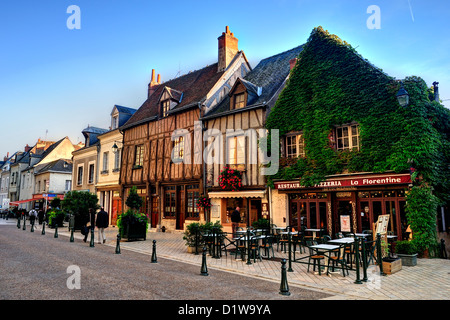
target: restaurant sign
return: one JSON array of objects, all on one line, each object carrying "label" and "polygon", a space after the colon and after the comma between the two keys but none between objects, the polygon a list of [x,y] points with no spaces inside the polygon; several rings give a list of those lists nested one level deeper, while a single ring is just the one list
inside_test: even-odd
[{"label": "restaurant sign", "polygon": [[[328,179],[315,185],[307,188],[330,188],[349,187],[372,186],[388,185],[397,184],[412,184],[410,174],[393,174],[391,175],[374,175],[361,177],[361,176],[352,178],[346,177],[344,178]],[[306,188],[297,181],[290,181],[288,182],[274,182],[275,189],[282,190],[290,190]]]}]

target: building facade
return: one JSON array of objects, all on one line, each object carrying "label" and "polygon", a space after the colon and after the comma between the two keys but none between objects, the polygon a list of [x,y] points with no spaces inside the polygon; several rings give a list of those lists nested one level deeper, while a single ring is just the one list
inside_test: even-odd
[{"label": "building facade", "polygon": [[125,200],[131,187],[136,186],[144,201],[141,211],[149,215],[151,227],[164,227],[169,230],[184,230],[186,224],[195,221],[204,221],[208,218],[195,206],[199,195],[206,193],[204,179],[202,155],[202,131],[204,127],[200,119],[201,115],[205,114],[223,99],[238,77],[244,77],[251,69],[243,52],[238,50],[238,41],[227,27],[225,32],[218,38],[218,62],[174,79],[162,83],[153,76],[148,88],[148,98],[144,103],[121,129],[124,135],[120,183],[122,188],[121,197]]}]

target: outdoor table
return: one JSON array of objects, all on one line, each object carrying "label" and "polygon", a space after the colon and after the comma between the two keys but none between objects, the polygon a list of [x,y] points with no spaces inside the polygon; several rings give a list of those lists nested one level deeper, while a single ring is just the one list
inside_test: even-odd
[{"label": "outdoor table", "polygon": [[320,229],[305,229],[305,231],[312,232],[313,234],[313,239],[317,238],[316,237],[316,232],[320,232],[322,230]]},{"label": "outdoor table", "polygon": [[[248,242],[250,240],[258,239],[258,244],[259,246],[259,241],[270,236],[266,235],[259,235],[257,236],[250,236],[250,238],[246,236],[237,237],[237,241],[241,241]],[[249,248],[249,244],[248,243],[244,246],[247,248]],[[243,257],[243,260],[245,260],[245,257]],[[247,251],[247,255],[249,254]]]},{"label": "outdoor table", "polygon": [[328,274],[328,265],[329,255],[331,251],[341,248],[340,247],[339,245],[321,244],[317,244],[319,245],[313,245],[309,247],[317,251],[319,251],[324,253],[325,258],[324,263],[325,261],[325,267],[324,271]]},{"label": "outdoor table", "polygon": [[355,239],[354,238],[346,237],[347,238],[342,238],[330,240],[329,239],[328,243],[342,243],[342,244],[346,243],[346,244],[350,243],[354,243],[355,241]]},{"label": "outdoor table", "polygon": [[355,236],[362,237],[366,237],[371,236],[371,234],[357,233],[355,233]]}]

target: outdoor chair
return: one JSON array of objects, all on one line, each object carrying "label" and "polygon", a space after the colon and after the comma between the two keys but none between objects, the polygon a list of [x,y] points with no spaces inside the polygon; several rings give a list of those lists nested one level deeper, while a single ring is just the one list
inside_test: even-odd
[{"label": "outdoor chair", "polygon": [[264,250],[264,256],[268,258],[270,258],[270,249],[272,252],[272,257],[274,257],[274,251],[273,247],[274,237],[272,236],[265,236],[267,237],[263,238],[262,243],[259,247],[259,250]]},{"label": "outdoor chair", "polygon": [[349,275],[348,268],[346,261],[344,258],[344,254],[345,248],[348,245],[344,244],[340,246],[338,250],[337,248],[337,255],[335,256],[330,256],[328,260],[328,268],[327,272],[329,272],[330,268],[330,261],[331,263],[331,267],[334,272],[334,270],[339,264],[342,270],[344,278],[346,272],[348,276]]},{"label": "outdoor chair", "polygon": [[316,264],[318,267],[318,271],[320,276],[321,274],[321,261],[325,259],[325,256],[319,252],[316,252],[311,246],[315,244],[312,240],[306,240],[306,242],[309,252],[308,269],[308,273],[311,263],[312,260],[313,262],[313,271],[317,270],[316,269]]}]

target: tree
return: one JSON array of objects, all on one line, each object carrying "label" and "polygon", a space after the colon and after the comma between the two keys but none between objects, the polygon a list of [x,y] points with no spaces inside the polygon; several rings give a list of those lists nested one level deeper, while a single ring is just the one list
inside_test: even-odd
[{"label": "tree", "polygon": [[138,211],[141,206],[143,201],[141,197],[138,195],[136,186],[133,186],[131,189],[126,201],[126,205],[130,208],[136,211]]},{"label": "tree", "polygon": [[89,209],[92,208],[95,210],[99,209],[98,200],[97,195],[91,193],[86,191],[71,191],[66,194],[62,203],[64,210],[75,215],[75,228],[79,227],[83,225],[89,221]]}]

